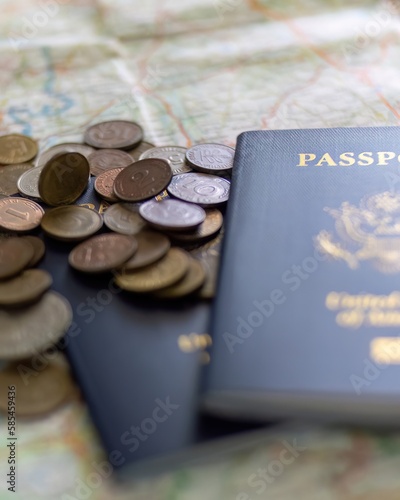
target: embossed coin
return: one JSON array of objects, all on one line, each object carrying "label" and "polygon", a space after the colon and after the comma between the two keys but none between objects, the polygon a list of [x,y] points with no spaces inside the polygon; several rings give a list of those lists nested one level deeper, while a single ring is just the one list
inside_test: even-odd
[{"label": "embossed coin", "polygon": [[101,174],[97,177],[95,181],[94,188],[98,195],[108,202],[117,202],[118,200],[114,193],[114,185],[115,179],[120,172],[125,168],[123,167],[109,170]]},{"label": "embossed coin", "polygon": [[0,308],[0,358],[7,359],[20,359],[25,357],[32,356],[47,349],[57,343],[71,325],[72,321],[72,310],[70,304],[64,297],[53,291],[50,291],[45,293],[41,299],[36,303],[23,308],[11,309],[4,309]]},{"label": "embossed coin", "polygon": [[202,144],[196,145],[187,150],[186,155],[187,162],[192,168],[201,172],[210,173],[216,173],[230,171],[233,167],[233,162],[235,151],[233,148],[224,145],[211,143],[207,144]]},{"label": "embossed coin", "polygon": [[137,240],[132,236],[117,234],[103,234],[92,238],[80,244],[72,250],[69,256],[69,264],[74,268],[80,271],[88,273],[99,273],[109,271],[115,268],[119,268],[134,254],[137,249]]},{"label": "embossed coin", "polygon": [[206,275],[202,265],[199,261],[191,257],[189,261],[189,269],[182,279],[172,286],[165,288],[156,293],[155,295],[160,298],[180,298],[191,294],[198,290],[204,283]]},{"label": "embossed coin", "polygon": [[7,279],[17,274],[28,266],[34,255],[34,250],[31,244],[23,238],[12,237],[8,238],[0,239],[0,280]]},{"label": "embossed coin", "polygon": [[18,164],[0,167],[0,194],[8,196],[14,195],[18,193],[18,188],[17,186],[18,180],[23,173],[28,171],[32,169],[32,165],[28,163],[24,163],[22,164]]},{"label": "embossed coin", "polygon": [[38,269],[31,269],[23,272],[17,276],[5,281],[0,281],[0,306],[20,306],[25,305],[36,300],[48,290],[52,284],[52,277],[47,271]]},{"label": "embossed coin", "polygon": [[135,253],[123,266],[124,271],[129,271],[138,269],[154,263],[166,255],[170,247],[170,242],[167,236],[157,232],[145,230],[135,235],[138,245],[137,251]]},{"label": "embossed coin", "polygon": [[[9,364],[0,371],[0,383],[2,387],[9,387],[14,386],[16,395],[15,414],[21,417],[31,417],[47,413],[55,409],[68,400],[75,388],[69,373],[67,369],[54,362],[49,362],[43,370],[35,371],[33,377],[29,377],[29,381],[21,375],[27,374],[27,367],[29,370],[29,360],[21,360]],[[0,396],[0,410],[4,412],[8,412],[8,401],[7,399],[8,391],[2,390]]]},{"label": "embossed coin", "polygon": [[38,152],[38,145],[34,140],[26,136],[18,134],[11,134],[0,137],[0,164],[16,164],[28,162],[36,156]]},{"label": "embossed coin", "polygon": [[223,178],[213,175],[209,175],[195,172],[197,173],[191,173],[181,174],[173,177],[171,182],[168,188],[168,192],[175,197],[185,201],[198,204],[204,207],[211,207],[225,202],[229,199],[230,186],[230,182]]},{"label": "embossed coin", "polygon": [[39,226],[44,213],[43,209],[34,201],[26,199],[14,197],[0,199],[0,227],[9,231],[22,232],[27,232]]},{"label": "embossed coin", "polygon": [[151,200],[141,205],[139,210],[142,217],[153,226],[162,230],[183,231],[193,229],[199,226],[205,220],[206,214],[203,208],[196,205],[173,199],[165,199],[161,201]]},{"label": "embossed coin", "polygon": [[140,293],[146,293],[151,292],[165,288],[175,283],[183,278],[189,267],[189,263],[190,255],[182,249],[176,248],[171,248],[165,256],[155,263],[133,272],[123,272],[117,276],[115,281],[118,286],[125,290]]},{"label": "embossed coin", "polygon": [[90,155],[88,159],[90,167],[90,173],[95,176],[97,176],[106,171],[114,168],[125,167],[132,164],[132,159],[130,155],[126,152],[115,149],[103,149],[94,152]]},{"label": "embossed coin", "polygon": [[60,153],[76,152],[81,154],[87,158],[96,150],[88,145],[77,143],[63,143],[51,147],[39,154],[35,161],[35,166],[42,167],[51,159],[56,155]]},{"label": "embossed coin", "polygon": [[27,267],[33,267],[37,265],[41,260],[44,256],[45,252],[45,245],[41,238],[35,236],[27,235],[29,236],[24,236],[19,239],[22,239],[28,242],[32,246],[34,250],[34,254],[32,258],[28,264]]},{"label": "embossed coin", "polygon": [[134,204],[124,203],[116,203],[108,208],[104,214],[104,223],[109,229],[118,233],[130,235],[135,235],[147,225],[146,222],[139,213],[139,207]]},{"label": "embossed coin", "polygon": [[163,159],[167,161],[171,168],[173,175],[189,172],[192,170],[186,163],[185,152],[186,154],[186,148],[175,146],[164,146],[162,147],[154,147],[144,152],[140,157],[140,159],[155,158]]},{"label": "embossed coin", "polygon": [[143,138],[143,130],[137,123],[121,120],[116,120],[112,121],[108,121],[96,124],[87,129],[84,136],[84,139],[86,143],[96,148],[119,149],[129,150],[133,148],[141,142]]},{"label": "embossed coin", "polygon": [[78,199],[85,190],[88,184],[89,174],[89,165],[88,161],[82,154],[73,152],[71,153],[61,153],[55,156],[46,163],[41,172],[38,185],[41,199],[50,206],[55,206],[73,203]]},{"label": "embossed coin", "polygon": [[99,213],[89,208],[75,205],[68,205],[55,208],[46,212],[40,225],[47,235],[59,240],[66,241],[78,241],[87,238],[97,232],[103,226],[103,220]]},{"label": "embossed coin", "polygon": [[157,195],[167,187],[172,177],[171,169],[165,160],[155,159],[148,159],[146,160],[140,160],[127,167],[120,172],[116,178],[114,184],[114,194],[122,200],[126,201],[135,202],[142,201]]},{"label": "embossed coin", "polygon": [[206,217],[203,223],[196,229],[194,231],[178,233],[171,233],[171,237],[177,242],[191,244],[198,243],[211,237],[221,229],[223,222],[223,217],[221,212],[217,209],[205,209]]},{"label": "embossed coin", "polygon": [[220,256],[220,249],[223,236],[220,232],[219,235],[211,241],[192,251],[191,255],[201,261],[201,262],[206,273],[206,278],[203,286],[199,291],[199,295],[201,298],[210,299],[215,296]]},{"label": "embossed coin", "polygon": [[40,200],[39,187],[38,188],[40,173],[41,175],[42,168],[36,167],[32,168],[21,175],[17,183],[18,190],[21,195],[35,200]]},{"label": "embossed coin", "polygon": [[131,150],[127,151],[133,160],[133,161],[137,161],[142,158],[140,158],[141,154],[150,149],[154,147],[154,144],[149,143],[145,141],[142,141],[138,146]]}]

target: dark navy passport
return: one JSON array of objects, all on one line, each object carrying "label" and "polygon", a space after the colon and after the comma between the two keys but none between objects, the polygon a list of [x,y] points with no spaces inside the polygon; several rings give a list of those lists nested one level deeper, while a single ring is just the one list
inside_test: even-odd
[{"label": "dark navy passport", "polygon": [[206,410],[232,418],[311,417],[344,422],[398,423],[400,415],[400,129],[396,127],[346,128],[246,132],[238,137],[217,297],[213,310],[211,363],[206,372],[203,403]]}]

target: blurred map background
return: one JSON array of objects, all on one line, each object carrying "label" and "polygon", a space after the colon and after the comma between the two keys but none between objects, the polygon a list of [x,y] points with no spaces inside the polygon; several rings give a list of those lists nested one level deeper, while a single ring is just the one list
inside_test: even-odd
[{"label": "blurred map background", "polygon": [[[146,140],[159,146],[173,144],[187,147],[196,142],[221,142],[233,146],[239,132],[255,129],[349,126],[398,125],[400,118],[400,5],[396,1],[294,0],[146,0],[0,0],[0,134],[15,132],[31,135],[38,139],[42,149],[61,142],[80,141],[87,124],[118,117],[136,120],[144,127]],[[374,433],[366,430],[324,429],[272,433],[267,443],[206,466],[187,469],[149,481],[140,481],[123,491],[108,480],[94,482],[95,465],[105,459],[84,404],[77,400],[42,420],[19,422],[18,493],[9,494],[4,480],[0,485],[0,499],[31,500],[111,499],[182,500],[268,499],[285,500],[398,500],[400,496],[400,433]],[[271,470],[285,443],[297,440],[304,449],[291,464],[254,486],[254,478],[262,470]],[[0,437],[0,476],[5,478],[7,450],[5,440]],[[0,436],[6,435],[4,422],[0,423]]]}]

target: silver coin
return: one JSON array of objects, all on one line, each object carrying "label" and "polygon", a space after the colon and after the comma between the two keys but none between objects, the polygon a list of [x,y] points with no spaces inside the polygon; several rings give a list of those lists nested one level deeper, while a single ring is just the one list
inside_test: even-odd
[{"label": "silver coin", "polygon": [[149,149],[155,148],[154,144],[149,143],[145,141],[141,141],[141,143],[136,147],[126,152],[131,156],[131,157],[134,162],[139,160],[142,154]]},{"label": "silver coin", "polygon": [[200,207],[192,204],[177,200],[170,199],[166,199],[161,201],[150,200],[142,205],[139,210],[143,218],[153,226],[161,230],[180,231],[184,231],[196,228],[205,220],[206,214],[204,210]]},{"label": "silver coin", "polygon": [[76,143],[63,143],[51,147],[39,154],[35,161],[35,166],[43,166],[54,156],[59,153],[70,152],[76,152],[80,153],[87,158],[96,150],[92,147],[84,144]]},{"label": "silver coin", "polygon": [[188,163],[192,168],[201,172],[210,173],[216,173],[230,171],[233,167],[233,163],[235,151],[233,148],[223,145],[210,143],[208,144],[202,144],[196,145],[187,150],[186,155],[186,159]]},{"label": "silver coin", "polygon": [[37,303],[27,307],[15,309],[0,309],[0,357],[3,359],[19,359],[32,356],[47,349],[55,344],[61,338],[71,325],[73,316],[71,307],[68,301],[62,296],[55,292],[51,291],[45,294]]},{"label": "silver coin", "polygon": [[210,175],[202,173],[185,173],[173,177],[167,189],[171,195],[179,199],[206,207],[216,206],[227,201],[229,197],[230,187],[230,181],[214,175]]},{"label": "silver coin", "polygon": [[38,186],[40,174],[43,168],[44,167],[35,167],[22,174],[19,179],[17,183],[18,191],[22,196],[36,200],[41,200]]},{"label": "silver coin", "polygon": [[95,151],[89,155],[88,159],[90,167],[90,171],[92,175],[97,176],[106,171],[115,168],[126,167],[132,163],[132,157],[127,153],[123,151],[115,149],[100,149],[102,150]]},{"label": "silver coin", "polygon": [[140,159],[155,158],[163,159],[167,161],[171,168],[173,175],[177,175],[182,173],[191,172],[192,170],[186,163],[185,153],[187,152],[186,148],[175,146],[164,146],[162,147],[155,147],[144,152],[140,157]]},{"label": "silver coin", "polygon": [[147,224],[146,222],[139,213],[139,205],[132,203],[117,203],[112,205],[105,211],[103,216],[105,225],[111,230],[118,233],[129,235],[135,235],[141,231]]}]

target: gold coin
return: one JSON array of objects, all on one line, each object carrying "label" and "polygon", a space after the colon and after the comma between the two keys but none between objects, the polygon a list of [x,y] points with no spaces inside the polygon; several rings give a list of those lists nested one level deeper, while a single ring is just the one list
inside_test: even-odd
[{"label": "gold coin", "polygon": [[38,154],[38,146],[36,141],[26,136],[18,134],[10,134],[0,137],[0,164],[7,164],[5,165],[24,163],[33,159]]},{"label": "gold coin", "polygon": [[39,226],[44,213],[43,208],[34,201],[17,197],[8,197],[0,200],[0,228],[10,231],[19,232],[27,232]]},{"label": "gold coin", "polygon": [[206,240],[212,236],[220,230],[222,226],[223,222],[223,217],[221,212],[217,209],[205,209],[206,214],[206,218],[202,224],[196,229],[194,231],[178,233],[169,233],[169,235],[175,241],[179,243],[184,243],[191,244],[198,243],[202,241]]},{"label": "gold coin", "polygon": [[[33,258],[34,252],[33,246],[22,238],[13,237],[9,238],[4,238],[0,239],[0,280],[7,279],[17,274],[27,267],[27,266]],[[1,328],[1,322],[0,324],[0,330]]]},{"label": "gold coin", "polygon": [[[15,413],[19,416],[34,416],[47,413],[55,409],[68,400],[74,390],[74,386],[69,371],[56,363],[50,362],[42,371],[34,371],[29,365],[29,360],[22,360],[8,364],[4,369],[0,371],[0,383],[1,387],[15,387]],[[0,392],[0,410],[4,412],[8,412],[8,404],[9,390],[4,390]]]},{"label": "gold coin", "polygon": [[56,206],[70,204],[77,200],[87,187],[90,173],[89,162],[81,153],[74,152],[62,153],[56,155],[46,163],[40,174],[38,186],[40,197],[45,203],[51,206]]},{"label": "gold coin", "polygon": [[191,294],[200,289],[205,280],[206,274],[201,262],[191,257],[189,261],[189,267],[188,271],[180,281],[173,285],[160,291],[155,293],[155,296],[159,298],[172,298],[170,299],[180,298]]},{"label": "gold coin", "polygon": [[21,163],[23,164],[18,164],[0,167],[0,194],[8,196],[15,195],[19,192],[17,183],[21,175],[32,168],[32,165],[28,163]]},{"label": "gold coin", "polygon": [[31,269],[23,272],[15,277],[0,282],[0,306],[21,306],[33,302],[38,299],[49,289],[52,284],[52,277],[47,271],[39,269]]},{"label": "gold coin", "polygon": [[44,256],[45,252],[45,245],[41,238],[34,236],[28,235],[20,238],[28,242],[32,245],[34,250],[34,254],[31,260],[28,264],[29,265],[26,266],[30,268],[35,266],[41,261]]},{"label": "gold coin", "polygon": [[146,267],[133,272],[123,272],[117,276],[115,281],[118,286],[125,290],[140,293],[147,293],[162,289],[172,285],[182,279],[189,267],[189,263],[190,255],[182,249],[176,248],[171,248],[165,256],[155,263]]},{"label": "gold coin", "polygon": [[138,247],[136,253],[124,264],[123,268],[124,272],[138,269],[147,266],[156,262],[166,255],[171,246],[168,237],[163,234],[153,231],[148,231],[146,230],[134,235],[138,243]]},{"label": "gold coin", "polygon": [[63,241],[79,241],[89,237],[101,229],[103,222],[102,216],[96,211],[86,207],[71,205],[67,205],[54,208],[46,212],[42,220],[41,226],[47,235],[56,239]]}]

